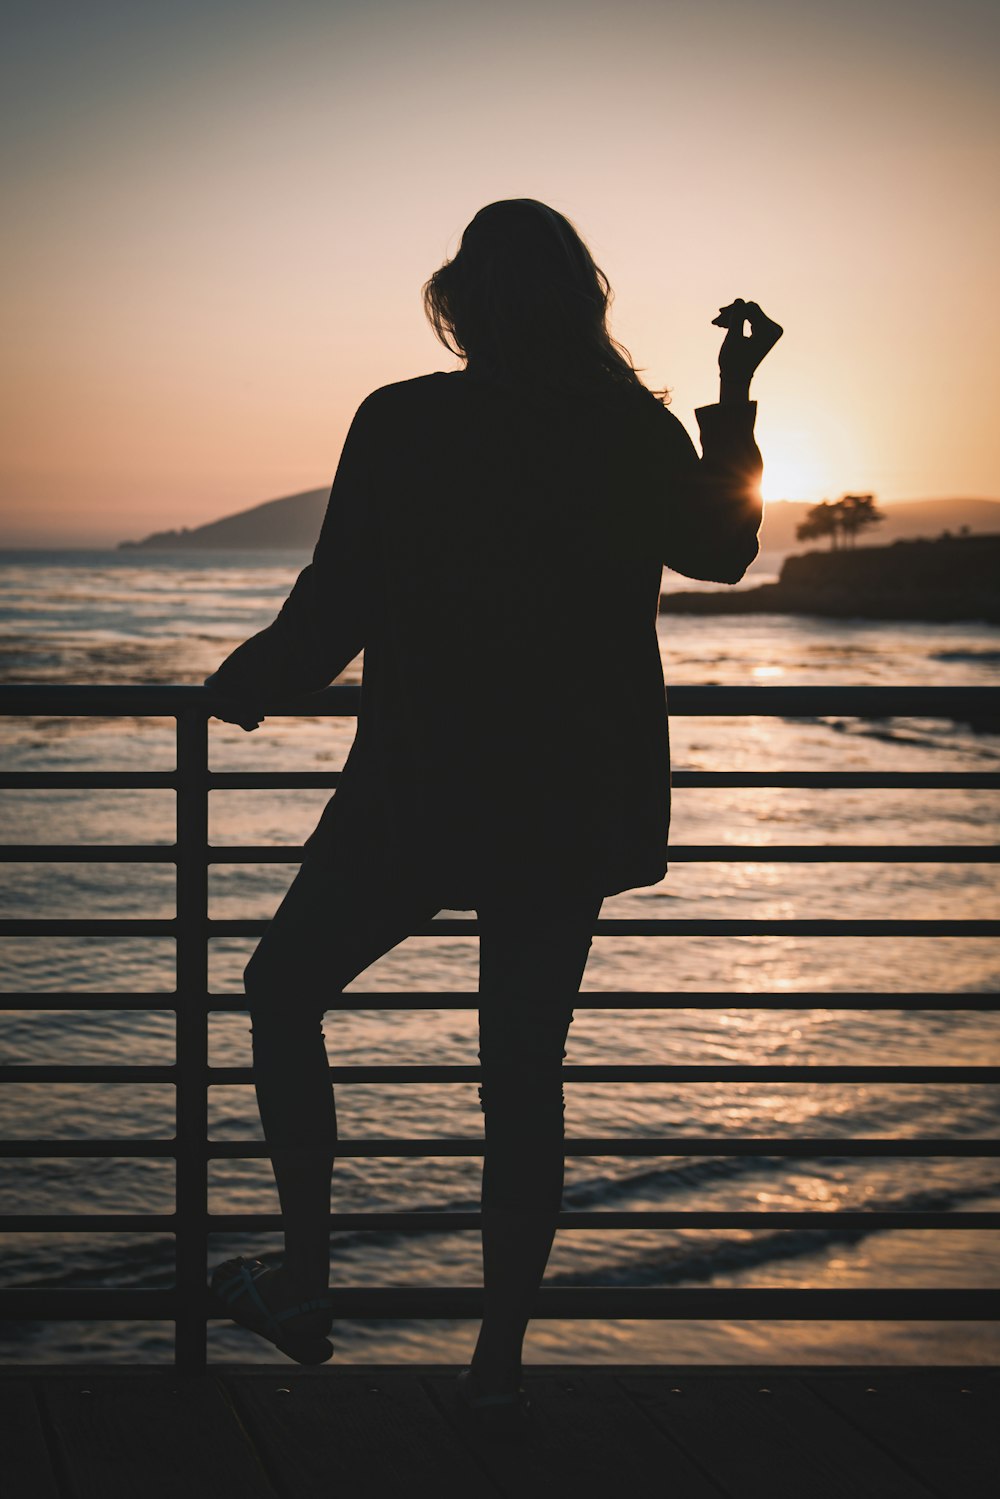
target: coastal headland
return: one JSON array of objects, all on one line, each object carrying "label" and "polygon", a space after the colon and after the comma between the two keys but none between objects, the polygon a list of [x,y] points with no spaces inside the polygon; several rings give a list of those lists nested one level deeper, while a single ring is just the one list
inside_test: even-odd
[{"label": "coastal headland", "polygon": [[660,594],[660,613],[711,614],[796,614],[842,618],[951,622],[977,620],[1000,625],[1000,534],[954,536],[946,534],[936,539],[899,540],[888,546],[866,546],[834,551],[814,551],[785,558],[777,582],[752,587],[697,591],[671,591]]}]

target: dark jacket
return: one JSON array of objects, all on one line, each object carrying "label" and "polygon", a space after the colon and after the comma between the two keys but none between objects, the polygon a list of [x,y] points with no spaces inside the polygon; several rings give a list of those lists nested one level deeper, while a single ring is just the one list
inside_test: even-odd
[{"label": "dark jacket", "polygon": [[348,858],[353,840],[378,838],[397,873],[439,893],[442,908],[471,909],[496,889],[531,891],[579,880],[605,894],[657,882],[666,870],[669,794],[667,712],[656,630],[662,565],[694,578],[735,583],[758,553],[761,459],[753,437],[755,403],[699,409],[703,458],[674,414],[643,392],[616,393],[542,412],[512,392],[464,371],[428,375],[381,388],[362,401],[346,439],[317,547],[274,623],[235,650],[219,669],[216,687],[252,699],[321,689],[364,648],[363,684],[357,733],[341,782],[310,844],[333,842]]}]

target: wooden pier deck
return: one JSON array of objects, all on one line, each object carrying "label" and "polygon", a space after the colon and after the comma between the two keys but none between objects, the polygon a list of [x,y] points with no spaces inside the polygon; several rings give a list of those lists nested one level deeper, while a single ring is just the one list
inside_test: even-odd
[{"label": "wooden pier deck", "polygon": [[511,1495],[518,1499],[661,1495],[679,1499],[927,1499],[994,1499],[1000,1489],[1000,1369],[530,1366],[524,1379],[535,1410],[531,1432],[517,1439],[473,1436],[455,1419],[451,1397],[456,1368],[418,1365],[324,1367],[310,1370],[290,1365],[218,1365],[203,1376],[182,1376],[163,1366],[0,1368],[3,1413],[0,1482],[3,1499],[376,1499],[413,1492],[441,1499]]}]

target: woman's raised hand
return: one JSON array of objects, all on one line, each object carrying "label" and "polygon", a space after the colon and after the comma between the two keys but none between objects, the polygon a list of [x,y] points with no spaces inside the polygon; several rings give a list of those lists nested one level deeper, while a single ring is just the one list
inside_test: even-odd
[{"label": "woman's raised hand", "polygon": [[[764,358],[783,334],[783,328],[764,314],[758,304],[737,298],[729,305],[720,309],[718,316],[712,320],[713,325],[725,328],[727,332],[719,353],[719,367],[724,397],[747,399],[751,377]],[[750,325],[750,335],[746,337],[743,332],[744,322]]]}]

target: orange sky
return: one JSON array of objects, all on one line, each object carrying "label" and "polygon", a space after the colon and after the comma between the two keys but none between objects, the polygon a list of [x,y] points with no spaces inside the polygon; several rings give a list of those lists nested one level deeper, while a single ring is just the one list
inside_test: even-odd
[{"label": "orange sky", "polygon": [[614,328],[693,433],[693,407],[715,397],[716,308],[736,296],[756,299],[787,331],[755,382],[767,498],[819,498],[858,488],[891,498],[1000,495],[1000,426],[994,410],[1000,325],[994,279],[1000,254],[995,61],[1000,19],[993,3],[914,4],[628,0],[605,6],[550,0],[335,5],[326,0],[174,0],[162,6],[93,0],[32,7],[6,23],[3,152],[6,249],[0,542],[17,545],[111,543],[167,526],[198,523],[277,495],[329,483],[353,409],[374,386],[453,364],[424,323],[418,290],[481,204],[506,195],[545,199],[575,220],[616,289]]}]

